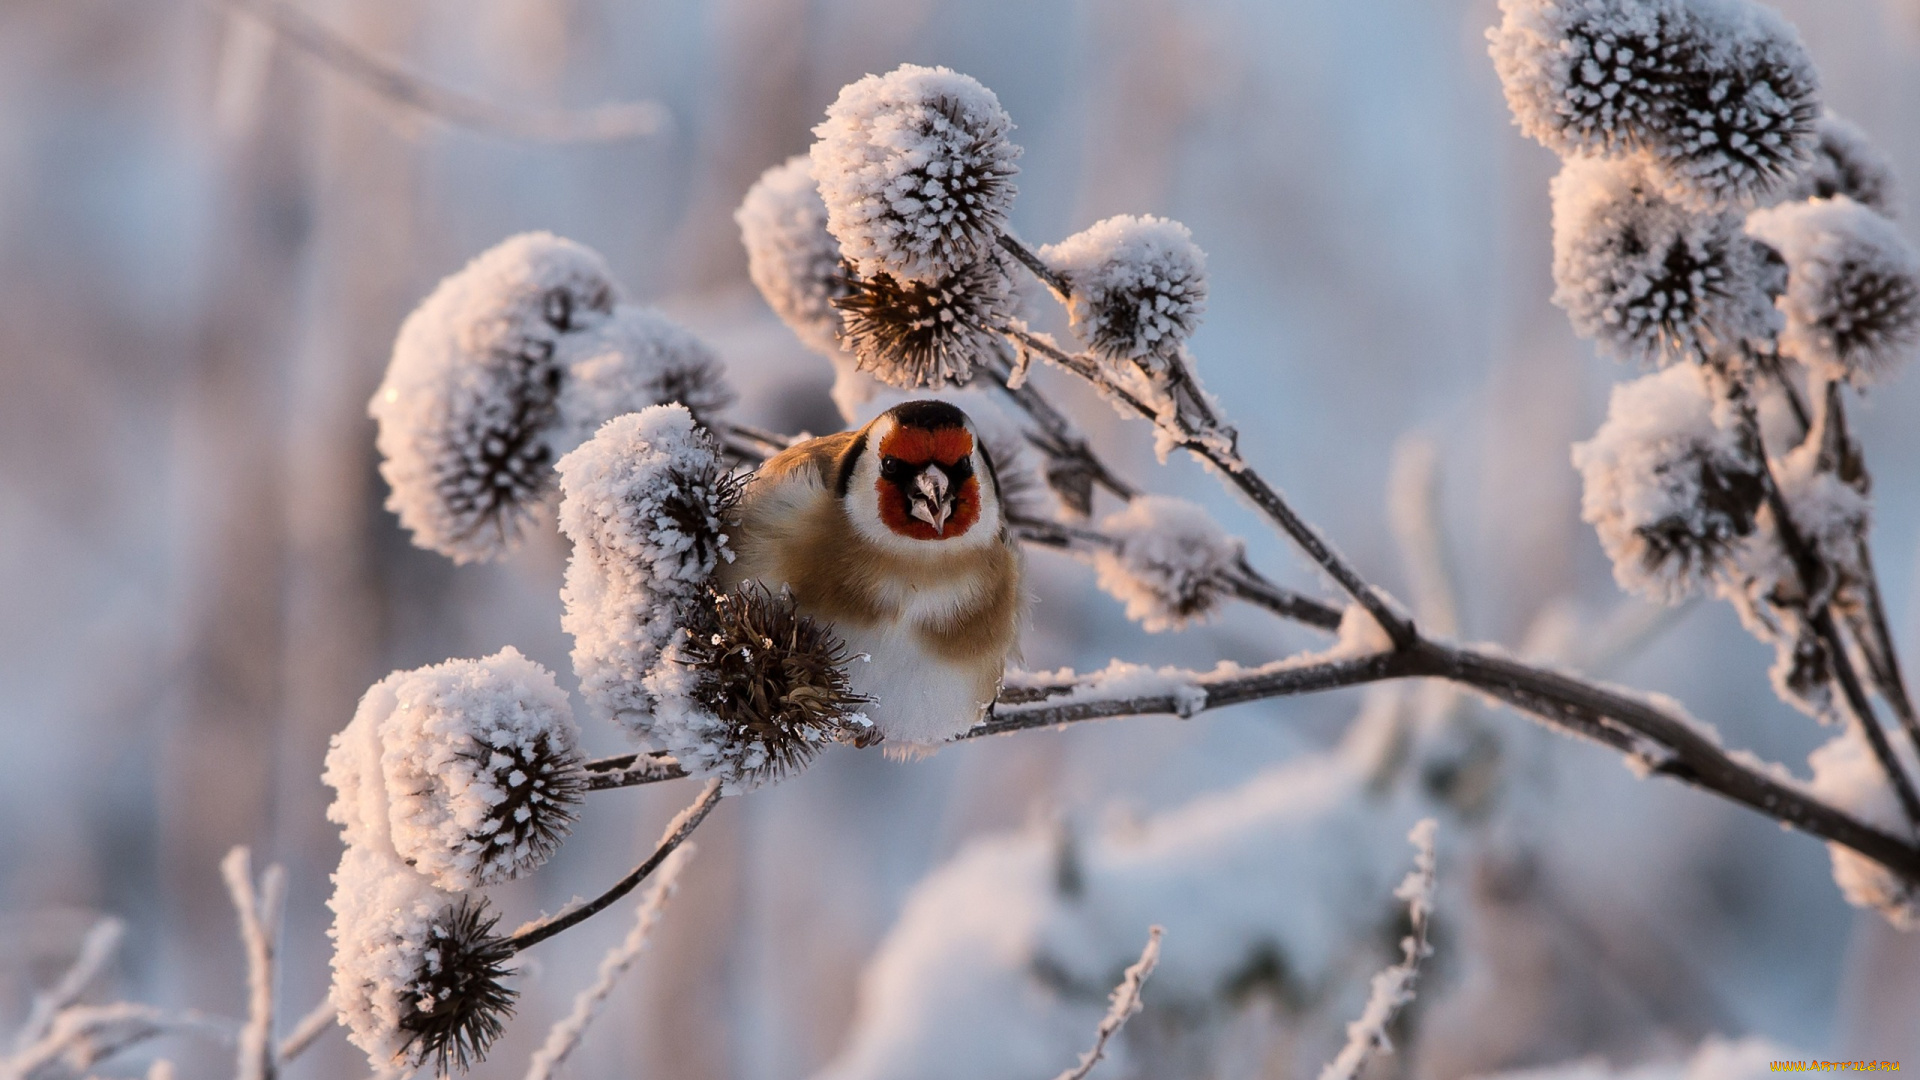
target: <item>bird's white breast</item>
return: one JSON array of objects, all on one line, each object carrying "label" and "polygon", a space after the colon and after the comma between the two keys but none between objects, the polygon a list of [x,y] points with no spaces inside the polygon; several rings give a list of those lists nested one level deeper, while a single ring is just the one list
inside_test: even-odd
[{"label": "bird's white breast", "polygon": [[889,745],[929,749],[975,726],[987,704],[978,699],[978,668],[964,668],[925,651],[909,620],[877,626],[839,626],[850,655],[867,657],[853,660],[847,669],[855,691],[875,700],[863,710]]}]

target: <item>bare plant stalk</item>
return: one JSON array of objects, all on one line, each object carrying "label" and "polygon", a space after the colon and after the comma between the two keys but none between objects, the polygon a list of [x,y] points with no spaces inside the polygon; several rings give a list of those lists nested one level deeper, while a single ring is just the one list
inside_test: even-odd
[{"label": "bare plant stalk", "polygon": [[54,986],[34,996],[27,1020],[16,1034],[12,1049],[15,1056],[24,1053],[48,1034],[57,1015],[77,1001],[115,953],[124,935],[125,925],[119,919],[105,918],[90,928],[73,963]]},{"label": "bare plant stalk", "polygon": [[1050,267],[1033,252],[1015,238],[1002,232],[998,238],[999,245],[1009,253],[1055,293],[1056,297],[1064,302],[1071,293],[1071,284],[1066,278]]},{"label": "bare plant stalk", "polygon": [[513,138],[557,143],[622,141],[659,133],[669,127],[670,115],[664,106],[654,101],[615,102],[579,111],[534,111],[503,106],[436,83],[368,53],[291,4],[275,0],[216,0],[221,6],[258,18],[279,38],[321,64],[387,100],[451,124]]},{"label": "bare plant stalk", "polygon": [[1348,1025],[1348,1042],[1320,1074],[1319,1080],[1354,1080],[1375,1050],[1391,1050],[1386,1028],[1406,1005],[1412,1002],[1422,961],[1433,952],[1427,936],[1436,887],[1435,819],[1425,818],[1414,827],[1408,838],[1416,847],[1416,864],[1395,891],[1395,896],[1408,902],[1411,933],[1402,941],[1403,960],[1374,976],[1368,1001],[1360,1018]]},{"label": "bare plant stalk", "polygon": [[626,937],[601,959],[595,982],[580,992],[571,1012],[553,1025],[546,1040],[531,1059],[527,1080],[548,1080],[578,1045],[587,1027],[602,1008],[621,976],[630,969],[645,948],[667,902],[675,891],[680,873],[695,851],[693,845],[683,845],[661,865],[659,875],[637,908],[635,925]]},{"label": "bare plant stalk", "polygon": [[1099,1025],[1093,1046],[1082,1055],[1077,1065],[1059,1074],[1056,1080],[1084,1080],[1105,1054],[1108,1043],[1143,1006],[1141,995],[1145,984],[1158,962],[1160,942],[1164,934],[1163,927],[1150,926],[1148,940],[1138,960],[1126,969],[1121,981],[1110,996],[1110,1008]]},{"label": "bare plant stalk", "polygon": [[283,1066],[301,1055],[338,1023],[338,1012],[328,996],[304,1015],[291,1032],[280,1043],[276,1052],[277,1061]]},{"label": "bare plant stalk", "polygon": [[237,1039],[237,1080],[272,1080],[276,1073],[276,1057],[272,1034],[275,1011],[276,955],[285,895],[285,869],[273,864],[263,873],[258,890],[253,879],[249,848],[236,845],[221,862],[221,870],[238,916],[240,934],[247,960],[249,998],[247,1016]]},{"label": "bare plant stalk", "polygon": [[709,781],[695,801],[669,824],[656,850],[629,874],[592,901],[521,928],[507,938],[507,943],[515,953],[550,938],[591,917],[616,902],[640,884],[670,856],[705,819],[722,797],[720,780]]}]

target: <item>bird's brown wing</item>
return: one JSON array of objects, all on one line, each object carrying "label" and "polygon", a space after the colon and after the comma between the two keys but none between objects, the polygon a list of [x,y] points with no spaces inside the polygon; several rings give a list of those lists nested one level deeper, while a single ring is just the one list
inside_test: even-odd
[{"label": "bird's brown wing", "polygon": [[755,484],[779,485],[797,480],[832,490],[836,485],[840,463],[861,435],[860,431],[849,431],[808,440],[788,448],[764,463],[755,475]]}]

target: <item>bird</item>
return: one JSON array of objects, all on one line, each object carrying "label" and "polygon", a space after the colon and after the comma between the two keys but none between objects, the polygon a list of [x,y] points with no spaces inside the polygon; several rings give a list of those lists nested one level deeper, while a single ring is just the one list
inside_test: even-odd
[{"label": "bird", "polygon": [[749,481],[727,525],[734,560],[721,571],[722,585],[755,581],[772,590],[789,589],[799,613],[828,622],[847,644],[851,688],[872,701],[862,709],[889,751],[916,757],[978,725],[996,696],[1016,642],[1023,609],[1022,560],[1009,532],[1000,482],[975,425],[962,410],[945,401],[913,400],[894,406],[856,430],[801,441],[767,460]]}]

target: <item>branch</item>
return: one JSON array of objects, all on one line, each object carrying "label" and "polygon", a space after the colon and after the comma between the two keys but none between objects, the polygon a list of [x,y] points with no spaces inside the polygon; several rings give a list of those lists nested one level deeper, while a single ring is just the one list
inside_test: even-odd
[{"label": "branch", "polygon": [[1411,933],[1402,941],[1403,961],[1374,975],[1369,998],[1360,1018],[1348,1025],[1348,1041],[1332,1061],[1321,1072],[1319,1080],[1354,1080],[1375,1049],[1392,1050],[1386,1029],[1402,1009],[1414,1000],[1414,989],[1422,961],[1433,953],[1427,936],[1436,887],[1435,820],[1427,817],[1415,825],[1408,838],[1416,847],[1416,864],[1395,891],[1395,896],[1408,902]]},{"label": "branch", "polygon": [[455,125],[512,138],[559,143],[620,141],[661,133],[671,121],[667,108],[655,101],[611,102],[580,111],[527,110],[508,107],[438,84],[370,54],[295,7],[280,0],[214,0],[225,8],[257,18],[282,40],[327,67],[389,101]]},{"label": "branch", "polygon": [[586,920],[617,901],[635,888],[666,860],[704,820],[722,797],[720,780],[709,781],[696,801],[671,822],[653,854],[613,886],[592,901],[549,918],[522,927],[507,939],[508,946],[516,953],[550,938]]},{"label": "branch", "polygon": [[1062,275],[1050,267],[1022,243],[1006,233],[1001,233],[998,238],[999,245],[1008,252],[1054,292],[1057,298],[1064,302],[1071,293],[1071,283]]},{"label": "branch", "polygon": [[238,1080],[272,1080],[276,1072],[276,1058],[272,1035],[275,1007],[276,972],[275,959],[285,896],[285,871],[277,863],[263,873],[258,891],[253,880],[249,848],[236,845],[221,862],[221,870],[238,916],[240,934],[246,954],[249,992],[247,1018],[237,1038]]},{"label": "branch", "polygon": [[276,1051],[276,1059],[282,1067],[301,1055],[323,1035],[338,1023],[338,1013],[329,996],[325,998],[305,1015],[286,1038],[279,1045]]},{"label": "branch", "polygon": [[1141,996],[1144,985],[1157,964],[1160,944],[1164,931],[1161,926],[1150,926],[1148,940],[1138,960],[1126,969],[1120,983],[1111,993],[1109,1009],[1098,1027],[1094,1045],[1082,1055],[1078,1064],[1060,1074],[1055,1080],[1085,1080],[1097,1062],[1103,1058],[1108,1043],[1143,1006]]}]

